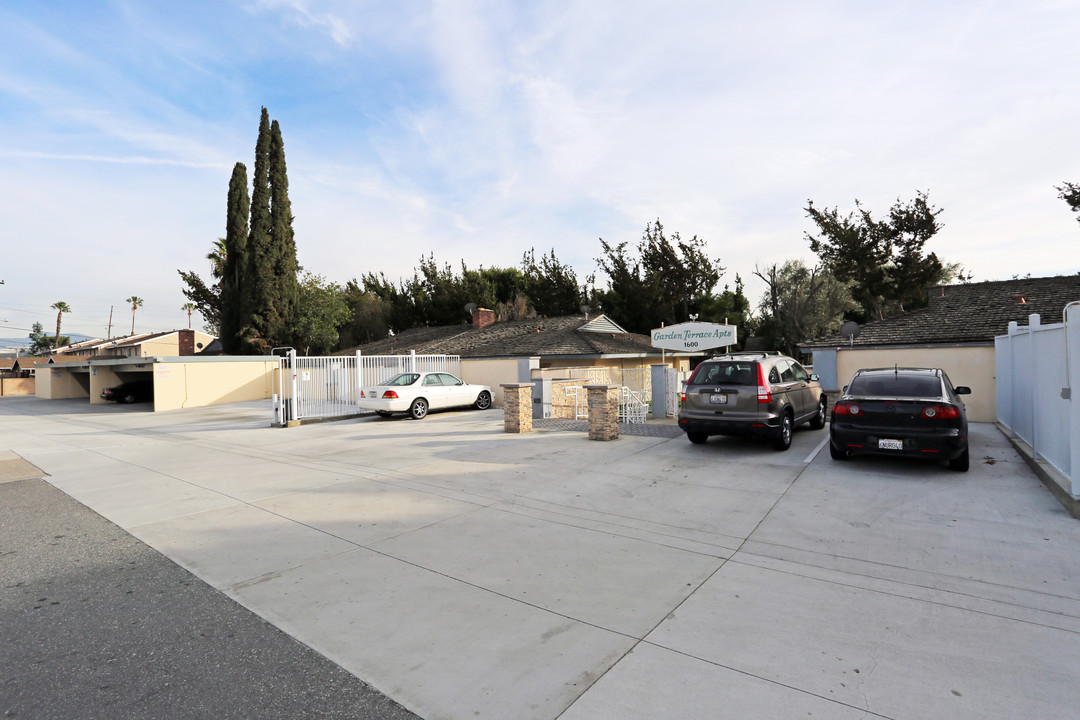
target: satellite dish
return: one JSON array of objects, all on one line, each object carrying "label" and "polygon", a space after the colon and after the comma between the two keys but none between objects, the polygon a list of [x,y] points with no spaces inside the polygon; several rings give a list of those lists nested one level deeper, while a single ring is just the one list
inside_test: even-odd
[{"label": "satellite dish", "polygon": [[471,317],[475,311],[479,307],[477,303],[471,302],[464,305],[464,309]]},{"label": "satellite dish", "polygon": [[853,321],[848,321],[841,327],[840,332],[841,336],[850,341],[848,342],[853,342],[853,339],[859,335],[861,330],[857,322]]}]

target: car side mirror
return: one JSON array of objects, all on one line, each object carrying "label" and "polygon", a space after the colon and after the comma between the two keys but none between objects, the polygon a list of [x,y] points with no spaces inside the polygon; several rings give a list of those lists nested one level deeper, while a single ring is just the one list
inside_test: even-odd
[{"label": "car side mirror", "polygon": [[809,379],[812,381],[816,382],[820,380],[820,377],[816,374],[810,374]]},{"label": "car side mirror", "polygon": [[848,385],[844,385],[842,391],[840,391],[844,394],[846,394],[849,386]]},{"label": "car side mirror", "polygon": [[966,386],[957,386],[953,389],[957,395],[966,395],[971,394],[971,389]]}]

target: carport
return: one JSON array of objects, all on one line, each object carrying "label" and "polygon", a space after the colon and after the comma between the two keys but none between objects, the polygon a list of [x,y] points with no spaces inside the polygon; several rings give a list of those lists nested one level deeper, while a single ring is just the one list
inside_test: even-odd
[{"label": "carport", "polygon": [[263,356],[209,357],[189,356],[170,357],[94,358],[72,362],[58,362],[38,370],[36,396],[43,399],[89,398],[90,404],[107,403],[100,397],[103,390],[129,381],[147,380],[153,383],[154,410],[159,411],[272,398],[278,359]]}]

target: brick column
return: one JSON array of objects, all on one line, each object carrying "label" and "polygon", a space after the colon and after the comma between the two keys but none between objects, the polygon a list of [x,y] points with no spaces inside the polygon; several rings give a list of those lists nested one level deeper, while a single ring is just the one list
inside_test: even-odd
[{"label": "brick column", "polygon": [[504,431],[510,433],[526,433],[532,431],[532,395],[533,385],[529,383],[515,383],[511,384],[502,384],[504,399]]},{"label": "brick column", "polygon": [[619,401],[619,385],[587,385],[586,389],[588,396],[588,417],[589,439],[606,441],[618,439],[619,435],[618,421]]}]

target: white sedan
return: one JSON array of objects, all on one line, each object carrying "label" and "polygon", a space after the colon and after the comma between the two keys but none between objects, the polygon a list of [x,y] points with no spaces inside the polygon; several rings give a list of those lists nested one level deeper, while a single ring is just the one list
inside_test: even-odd
[{"label": "white sedan", "polygon": [[487,386],[466,384],[454,375],[442,372],[400,373],[380,385],[362,388],[358,405],[362,409],[374,410],[379,415],[385,417],[395,413],[409,413],[413,419],[423,419],[430,410],[446,408],[472,406],[481,410],[489,408],[492,403],[491,389]]}]

